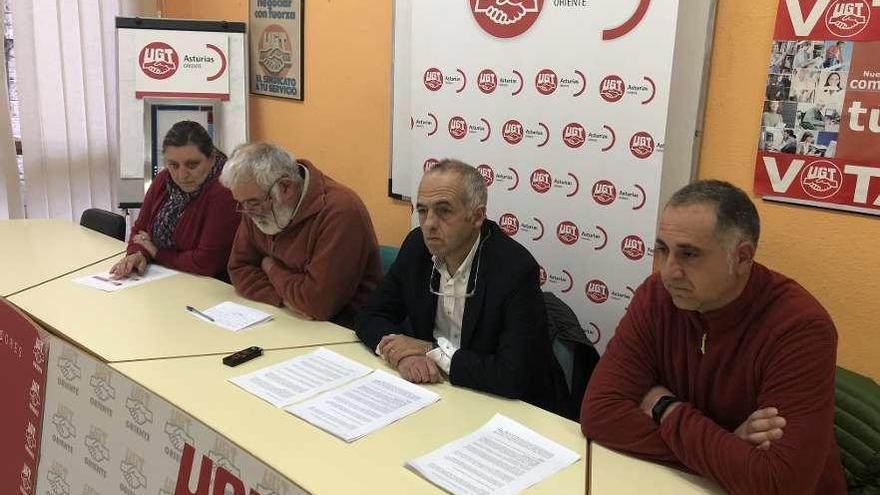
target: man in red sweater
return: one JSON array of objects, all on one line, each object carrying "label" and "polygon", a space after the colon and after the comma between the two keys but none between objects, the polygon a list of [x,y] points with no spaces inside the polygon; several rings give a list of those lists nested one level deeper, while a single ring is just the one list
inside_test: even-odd
[{"label": "man in red sweater", "polygon": [[259,143],[238,147],[227,163],[219,180],[230,189],[243,214],[233,245],[228,266],[230,278],[237,291],[244,297],[286,308],[306,319],[329,320],[351,328],[356,313],[382,278],[381,263],[377,240],[369,214],[361,200],[353,191],[331,179],[306,160],[295,160],[284,150],[271,144]]},{"label": "man in red sweater", "polygon": [[583,434],[611,448],[701,474],[715,481],[731,494],[830,494],[847,493],[833,431],[836,348],[837,334],[832,320],[820,304],[801,285],[753,261],[760,231],[758,214],[747,194],[730,184],[718,181],[699,181],[682,188],[672,197],[661,216],[655,250],[655,263],[659,269],[640,286],[591,378],[580,413]]}]

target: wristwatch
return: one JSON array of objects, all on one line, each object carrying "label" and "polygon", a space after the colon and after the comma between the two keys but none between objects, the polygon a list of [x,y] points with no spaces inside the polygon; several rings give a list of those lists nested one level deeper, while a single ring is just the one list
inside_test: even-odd
[{"label": "wristwatch", "polygon": [[681,401],[677,397],[670,395],[665,395],[660,397],[652,408],[651,413],[652,418],[657,425],[660,425],[663,416],[665,412],[671,404]]}]

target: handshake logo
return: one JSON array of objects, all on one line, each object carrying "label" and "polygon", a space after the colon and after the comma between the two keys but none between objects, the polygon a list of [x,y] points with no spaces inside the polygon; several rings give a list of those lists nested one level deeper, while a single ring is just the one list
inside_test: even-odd
[{"label": "handshake logo", "polygon": [[125,460],[123,460],[120,465],[120,469],[123,474],[123,478],[128,486],[133,489],[137,489],[146,486],[146,478],[140,471],[136,465]]},{"label": "handshake logo", "polygon": [[61,356],[58,360],[58,368],[63,378],[68,381],[75,381],[81,377],[81,369],[76,363],[67,357]]},{"label": "handshake logo", "polygon": [[165,424],[164,431],[168,437],[173,448],[179,452],[182,452],[185,444],[194,445],[194,440],[182,427],[169,422]]},{"label": "handshake logo", "polygon": [[96,397],[100,400],[105,402],[116,397],[115,390],[104,377],[97,375],[92,375],[89,382],[94,391]]},{"label": "handshake logo", "polygon": [[85,441],[84,442],[87,449],[92,460],[96,462],[101,462],[109,458],[109,450],[98,437],[89,435],[85,437]]},{"label": "handshake logo", "polygon": [[226,457],[222,454],[218,452],[213,451],[209,451],[208,454],[209,459],[211,459],[216,467],[221,467],[230,473],[239,478],[240,478],[240,470]]},{"label": "handshake logo", "polygon": [[55,413],[52,418],[52,422],[56,427],[59,438],[66,439],[76,437],[76,428],[70,420],[70,418],[59,413]]},{"label": "handshake logo", "polygon": [[62,474],[55,470],[51,470],[47,475],[46,481],[47,480],[50,491],[48,492],[54,495],[69,495],[70,491],[70,487],[65,478]]},{"label": "handshake logo", "polygon": [[151,423],[153,420],[153,413],[147,408],[143,402],[130,396],[126,401],[125,407],[129,410],[132,420],[139,425],[143,425],[146,423]]}]

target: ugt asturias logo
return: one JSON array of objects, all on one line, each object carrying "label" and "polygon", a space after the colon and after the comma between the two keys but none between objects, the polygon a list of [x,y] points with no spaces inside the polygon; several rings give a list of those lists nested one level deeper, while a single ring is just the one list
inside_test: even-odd
[{"label": "ugt asturias logo", "polygon": [[139,65],[144,74],[153,79],[162,80],[171,77],[177,70],[179,66],[179,57],[174,48],[164,42],[156,41],[148,44],[142,49],[139,55]]},{"label": "ugt asturias logo", "polygon": [[437,68],[432,67],[426,70],[423,78],[423,82],[426,88],[431,91],[438,91],[443,85],[443,75],[441,71]]},{"label": "ugt asturias logo", "polygon": [[650,157],[653,153],[655,148],[655,144],[652,136],[646,132],[637,132],[630,138],[630,149],[632,153],[636,158],[643,159]]},{"label": "ugt asturias logo", "polygon": [[625,92],[625,85],[623,79],[616,75],[610,75],[601,80],[599,94],[604,100],[612,103],[621,100]]},{"label": "ugt asturias logo", "polygon": [[572,245],[577,242],[580,235],[579,229],[576,224],[570,221],[562,221],[557,227],[557,236],[560,241],[561,242],[566,245]]},{"label": "ugt asturias logo", "polygon": [[502,134],[503,138],[507,143],[516,145],[523,140],[524,133],[522,124],[516,120],[510,120],[504,123],[502,130]]},{"label": "ugt asturias logo", "polygon": [[459,116],[455,116],[450,119],[448,126],[448,130],[450,135],[455,139],[462,139],[467,135],[468,129],[467,123],[464,118]]},{"label": "ugt asturias logo", "polygon": [[499,38],[513,38],[526,32],[537,20],[543,7],[544,0],[467,0],[476,21],[483,30],[492,36]]},{"label": "ugt asturias logo", "polygon": [[585,288],[586,296],[592,302],[599,304],[606,302],[609,296],[609,292],[607,284],[603,281],[598,279],[593,279],[588,282]]},{"label": "ugt asturias logo", "polygon": [[518,233],[520,224],[518,218],[514,214],[510,213],[504,213],[499,219],[499,226],[505,234],[509,236],[513,236]]},{"label": "ugt asturias logo", "polygon": [[485,94],[490,94],[494,92],[498,84],[497,74],[492,69],[483,69],[478,76],[477,85],[481,92]]},{"label": "ugt asturias logo", "polygon": [[603,206],[607,206],[613,203],[617,196],[617,191],[615,185],[611,182],[607,180],[599,180],[593,185],[592,196],[595,202]]},{"label": "ugt asturias logo", "polygon": [[563,142],[570,148],[578,148],[584,144],[586,135],[585,129],[580,123],[569,123],[563,128],[562,138]]},{"label": "ugt asturias logo", "polygon": [[629,260],[637,261],[643,258],[646,252],[644,241],[639,236],[633,235],[629,235],[624,238],[621,243],[621,251]]},{"label": "ugt asturias logo", "polygon": [[828,30],[836,36],[845,38],[854,36],[862,32],[869,24],[871,12],[871,6],[867,0],[836,0],[826,11],[826,18],[825,20]]},{"label": "ugt asturias logo", "polygon": [[558,86],[558,79],[556,73],[550,69],[543,69],[537,73],[535,80],[535,86],[538,92],[543,95],[550,95],[554,93]]},{"label": "ugt asturias logo", "polygon": [[494,183],[495,179],[495,174],[493,169],[487,164],[482,164],[477,167],[478,172],[480,173],[484,180],[486,187],[490,186]]},{"label": "ugt asturias logo", "polygon": [[552,187],[552,179],[550,173],[543,169],[539,168],[532,172],[530,179],[531,186],[537,193],[546,193]]}]

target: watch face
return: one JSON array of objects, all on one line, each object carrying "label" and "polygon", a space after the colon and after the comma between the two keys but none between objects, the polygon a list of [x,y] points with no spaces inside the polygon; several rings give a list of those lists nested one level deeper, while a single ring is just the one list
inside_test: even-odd
[{"label": "watch face", "polygon": [[673,403],[679,400],[675,397],[670,395],[666,395],[658,399],[652,409],[652,418],[656,424],[660,424],[663,415],[668,407]]}]

